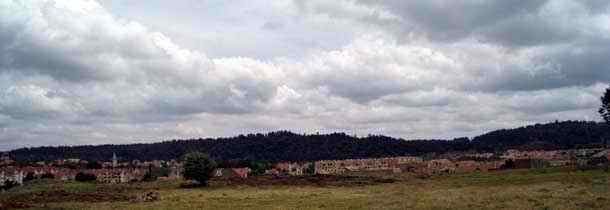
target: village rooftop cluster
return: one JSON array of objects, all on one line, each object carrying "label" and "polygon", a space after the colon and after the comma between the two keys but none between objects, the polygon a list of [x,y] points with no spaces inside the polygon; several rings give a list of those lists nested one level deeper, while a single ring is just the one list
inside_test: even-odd
[{"label": "village rooftop cluster", "polygon": [[[219,179],[246,179],[250,176],[271,176],[275,177],[290,176],[329,175],[340,175],[347,176],[373,172],[378,173],[407,173],[416,176],[431,176],[435,175],[517,169],[556,167],[574,167],[582,169],[604,165],[610,157],[608,149],[592,149],[555,150],[549,151],[530,151],[510,150],[500,153],[473,153],[459,152],[443,154],[429,154],[421,157],[411,156],[358,159],[307,161],[299,162],[279,162],[266,167],[263,173],[253,174],[253,170],[247,167],[221,168],[216,168],[211,176]],[[6,189],[10,186],[18,186],[30,180],[49,178],[67,181],[78,179],[79,173],[92,175],[95,182],[112,184],[121,183],[138,182],[153,179],[177,180],[182,179],[183,165],[179,160],[121,161],[114,153],[111,160],[106,162],[94,162],[78,159],[65,159],[46,162],[38,162],[24,165],[13,161],[9,153],[3,153],[0,159],[0,188]]]}]

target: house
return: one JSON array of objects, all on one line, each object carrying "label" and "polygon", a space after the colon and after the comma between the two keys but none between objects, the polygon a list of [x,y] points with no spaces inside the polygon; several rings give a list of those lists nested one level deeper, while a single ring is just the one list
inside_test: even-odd
[{"label": "house", "polygon": [[466,173],[478,171],[481,171],[481,168],[479,162],[470,160],[466,160],[468,161],[459,161],[455,163],[455,171],[458,173]]},{"label": "house", "polygon": [[567,150],[555,150],[547,151],[539,150],[529,151],[511,150],[507,150],[500,158],[516,160],[521,159],[529,159],[552,160],[567,160],[571,158],[573,151]]},{"label": "house", "polygon": [[174,165],[170,166],[170,170],[168,178],[171,179],[181,179],[184,170],[182,165],[175,164],[177,165]]},{"label": "house", "polygon": [[81,160],[77,158],[69,158],[71,159],[66,159],[65,162],[71,163],[78,164],[82,161]]},{"label": "house", "polygon": [[428,161],[427,160],[426,171],[429,174],[452,174],[456,172],[456,168],[454,163],[451,161],[447,159],[437,159]]},{"label": "house", "polygon": [[141,181],[144,176],[144,172],[140,169],[97,169],[90,172],[96,175],[96,181],[102,183],[116,184],[121,183],[126,183],[134,181]]},{"label": "house", "polygon": [[25,178],[25,174],[21,171],[15,170],[11,170],[13,171],[0,171],[0,187],[5,186],[6,183],[10,181],[19,185],[22,185],[23,183],[23,179]]},{"label": "house", "polygon": [[550,161],[542,159],[515,159],[517,160],[513,160],[515,169],[536,169],[543,168],[551,166]]},{"label": "house", "polygon": [[340,174],[344,172],[346,167],[342,167],[342,165],[340,161],[336,160],[322,160],[320,161],[316,161],[315,164],[315,173],[318,174]]},{"label": "house", "polygon": [[9,153],[5,152],[4,154],[3,152],[1,156],[0,154],[0,166],[3,165],[9,165],[13,163],[15,161],[11,160],[10,155]]},{"label": "house", "polygon": [[272,168],[276,170],[278,174],[284,174],[292,176],[302,176],[308,174],[313,174],[315,170],[314,171],[315,164],[310,162],[282,162],[274,165]]},{"label": "house", "polygon": [[221,168],[215,169],[213,173],[213,177],[221,178],[222,179],[241,178],[247,178],[251,170],[250,169],[250,168],[245,167],[247,168]]},{"label": "house", "polygon": [[400,168],[407,168],[423,161],[420,157],[415,157],[405,156],[403,157],[378,158],[362,159],[331,160],[326,160],[316,161],[314,166],[316,174],[341,174],[346,172],[367,171],[388,171],[399,172],[404,171]]},{"label": "house", "polygon": [[573,158],[575,166],[580,169],[589,169],[597,167],[606,165],[608,163],[608,159],[609,153],[607,149],[601,149],[580,149],[574,152]]}]

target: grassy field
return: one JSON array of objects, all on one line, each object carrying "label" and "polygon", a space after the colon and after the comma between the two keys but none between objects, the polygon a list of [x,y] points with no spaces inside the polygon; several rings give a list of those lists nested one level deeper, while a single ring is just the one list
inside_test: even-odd
[{"label": "grassy field", "polygon": [[[464,174],[421,179],[401,179],[392,183],[373,182],[369,183],[351,183],[340,185],[300,184],[296,185],[278,184],[257,186],[238,184],[227,185],[215,183],[209,188],[188,189],[180,188],[178,182],[157,182],[115,186],[86,183],[34,183],[1,195],[3,200],[34,195],[43,195],[48,191],[63,193],[67,197],[58,201],[47,200],[31,209],[610,209],[609,174],[602,171],[584,171],[548,170],[538,171],[517,170],[504,172]],[[120,197],[111,197],[112,193],[123,195],[135,196],[149,191],[159,192],[160,200],[152,202],[138,202]],[[97,192],[106,192],[100,200],[78,199],[79,195],[86,195]]]}]

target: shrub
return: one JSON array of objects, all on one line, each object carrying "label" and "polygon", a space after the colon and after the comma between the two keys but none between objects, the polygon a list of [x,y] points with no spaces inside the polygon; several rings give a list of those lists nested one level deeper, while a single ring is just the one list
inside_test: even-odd
[{"label": "shrub", "polygon": [[211,178],[211,175],[217,166],[215,161],[211,159],[208,155],[199,152],[190,153],[185,155],[184,160],[184,178],[188,180],[193,180],[198,182],[202,185],[207,185],[207,181]]},{"label": "shrub", "polygon": [[263,161],[259,160],[260,161],[251,161],[248,166],[249,166],[252,171],[251,172],[252,175],[261,175],[265,173],[265,171],[272,168],[272,164],[271,163],[267,161]]},{"label": "shrub", "polygon": [[143,180],[144,181],[154,181],[158,179],[158,177],[165,177],[169,176],[170,172],[170,169],[165,167],[149,167],[149,168],[144,175]]},{"label": "shrub", "polygon": [[23,181],[26,182],[30,181],[35,179],[35,174],[32,172],[28,172],[24,178]]},{"label": "shrub", "polygon": [[77,181],[84,182],[88,182],[95,181],[96,179],[96,175],[88,173],[80,172],[76,174],[75,179]]},{"label": "shrub", "polygon": [[91,161],[87,163],[86,166],[87,169],[101,169],[102,167],[102,165],[97,161]]},{"label": "shrub", "polygon": [[516,167],[515,162],[511,159],[507,159],[509,160],[506,160],[504,164],[500,167],[503,169],[514,169]]},{"label": "shrub", "polygon": [[8,190],[16,186],[18,186],[18,183],[14,181],[10,180],[7,180],[5,181],[3,186],[0,186],[0,189],[4,190]]},{"label": "shrub", "polygon": [[158,167],[156,168],[152,168],[151,172],[153,177],[165,177],[169,176],[170,172],[170,169],[165,167]]},{"label": "shrub", "polygon": [[156,181],[158,177],[154,176],[151,172],[152,171],[147,171],[144,175],[142,181],[148,182],[152,181]]},{"label": "shrub", "polygon": [[45,173],[41,175],[41,179],[53,179],[56,177],[51,173]]}]

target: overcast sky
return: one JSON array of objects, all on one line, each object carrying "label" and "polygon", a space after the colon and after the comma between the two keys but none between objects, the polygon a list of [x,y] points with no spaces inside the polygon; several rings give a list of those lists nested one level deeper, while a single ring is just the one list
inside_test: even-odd
[{"label": "overcast sky", "polygon": [[147,142],[178,138],[228,136],[285,129],[301,133],[330,132],[337,131],[360,135],[374,133],[407,139],[473,136],[496,129],[562,120],[600,120],[596,112],[601,94],[610,80],[610,0],[538,0],[519,1],[391,0],[141,0],[1,0],[0,5],[0,150],[34,146]]}]

